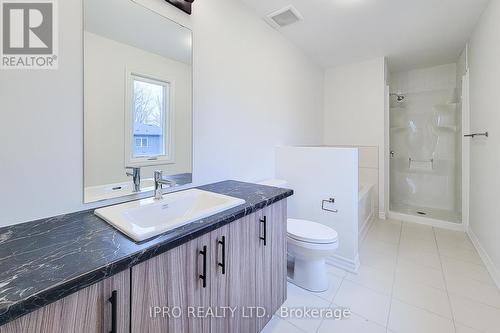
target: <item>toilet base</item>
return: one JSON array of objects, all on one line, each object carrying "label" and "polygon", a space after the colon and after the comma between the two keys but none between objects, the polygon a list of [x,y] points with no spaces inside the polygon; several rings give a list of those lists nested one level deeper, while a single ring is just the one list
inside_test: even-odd
[{"label": "toilet base", "polygon": [[314,292],[322,292],[327,290],[329,286],[326,268],[326,264],[324,259],[312,260],[311,259],[303,260],[299,258],[294,258],[293,263],[293,268],[289,272],[288,280],[299,287]]}]

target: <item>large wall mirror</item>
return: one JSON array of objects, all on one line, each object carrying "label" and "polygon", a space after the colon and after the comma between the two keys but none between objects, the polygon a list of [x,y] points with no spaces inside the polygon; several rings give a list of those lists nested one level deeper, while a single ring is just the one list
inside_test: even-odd
[{"label": "large wall mirror", "polygon": [[130,0],[84,0],[84,133],[85,153],[84,202],[93,202],[151,191],[154,185],[153,174],[155,170],[161,170],[164,177],[173,181],[179,186],[191,183],[192,179],[192,31]]}]

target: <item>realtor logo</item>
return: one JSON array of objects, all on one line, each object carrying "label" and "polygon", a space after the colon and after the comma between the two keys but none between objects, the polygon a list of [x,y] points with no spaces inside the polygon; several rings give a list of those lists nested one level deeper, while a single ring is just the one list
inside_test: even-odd
[{"label": "realtor logo", "polygon": [[0,67],[3,69],[56,69],[58,64],[57,45],[57,16],[55,0],[32,0],[28,2],[9,0],[0,0],[1,8],[2,27],[1,39],[1,62]]}]

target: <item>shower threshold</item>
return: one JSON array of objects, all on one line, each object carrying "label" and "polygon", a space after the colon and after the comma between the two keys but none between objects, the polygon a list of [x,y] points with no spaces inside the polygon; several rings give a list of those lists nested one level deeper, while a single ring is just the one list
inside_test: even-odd
[{"label": "shower threshold", "polygon": [[398,213],[416,216],[423,218],[427,218],[449,222],[456,223],[461,223],[461,219],[459,214],[455,211],[447,210],[425,207],[415,206],[403,204],[399,204],[391,203],[391,211]]}]

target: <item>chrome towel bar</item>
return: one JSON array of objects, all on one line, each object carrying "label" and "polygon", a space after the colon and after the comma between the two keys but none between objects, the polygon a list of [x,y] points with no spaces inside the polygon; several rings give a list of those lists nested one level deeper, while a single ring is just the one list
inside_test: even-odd
[{"label": "chrome towel bar", "polygon": [[468,137],[473,138],[477,136],[480,136],[489,137],[489,132],[486,132],[482,133],[476,133],[464,135],[464,137]]},{"label": "chrome towel bar", "polygon": [[431,164],[431,168],[434,169],[434,159],[432,158],[428,160],[416,160],[410,157],[408,163],[409,163],[408,166],[410,169],[412,165],[412,162],[419,163],[429,163]]},{"label": "chrome towel bar", "polygon": [[327,200],[322,200],[322,210],[328,211],[329,212],[338,213],[338,210],[336,209],[325,208],[325,204],[335,204],[335,200],[334,198],[330,198]]}]

